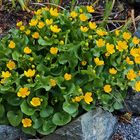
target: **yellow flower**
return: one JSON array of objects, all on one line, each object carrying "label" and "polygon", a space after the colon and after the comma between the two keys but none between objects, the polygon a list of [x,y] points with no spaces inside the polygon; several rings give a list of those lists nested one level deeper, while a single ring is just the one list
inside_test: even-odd
[{"label": "yellow flower", "polygon": [[24,50],[25,55],[26,54],[30,54],[32,51],[29,47],[25,47]]},{"label": "yellow flower", "polygon": [[30,57],[29,60],[31,62],[35,59],[32,57]]},{"label": "yellow flower", "polygon": [[23,31],[25,30],[25,26],[20,26],[20,30]]},{"label": "yellow flower", "polygon": [[47,7],[42,7],[42,10],[49,11],[49,8]]},{"label": "yellow flower", "polygon": [[134,59],[134,60],[136,64],[140,64],[140,56],[136,56]]},{"label": "yellow flower", "polygon": [[79,18],[80,18],[81,21],[85,21],[89,19],[88,18],[85,14],[80,14]]},{"label": "yellow flower", "polygon": [[140,81],[137,81],[135,84],[134,88],[138,93],[140,90]]},{"label": "yellow flower", "polygon": [[106,58],[110,56],[110,53],[108,52],[106,52],[105,55]]},{"label": "yellow flower", "polygon": [[81,7],[79,10],[80,13],[83,13],[83,9]]},{"label": "yellow flower", "polygon": [[81,26],[80,29],[82,32],[87,32],[88,30],[88,28],[86,27]]},{"label": "yellow flower", "polygon": [[59,44],[62,45],[64,45],[64,41],[62,40],[60,40]]},{"label": "yellow flower", "polygon": [[16,26],[18,27],[22,26],[23,22],[22,21],[18,21],[20,22],[17,22]]},{"label": "yellow flower", "polygon": [[135,45],[139,44],[140,41],[137,37],[133,37],[132,41]]},{"label": "yellow flower", "polygon": [[22,121],[23,127],[28,128],[26,127],[31,127],[32,123],[32,120],[28,118],[24,118],[26,119],[22,119]]},{"label": "yellow flower", "polygon": [[4,78],[0,80],[0,84],[4,84],[5,83],[5,79]]},{"label": "yellow flower", "polygon": [[16,44],[15,45],[14,41],[10,41],[10,42],[8,46],[8,47],[12,49],[15,48]]},{"label": "yellow flower", "polygon": [[22,88],[20,88],[17,94],[18,97],[26,98],[24,97],[29,96],[30,92],[28,88],[26,87]]},{"label": "yellow flower", "polygon": [[136,78],[136,74],[135,74],[134,70],[129,70],[127,74],[127,79],[130,80],[134,80]]},{"label": "yellow flower", "polygon": [[82,66],[85,66],[87,63],[87,61],[83,61],[81,62]]},{"label": "yellow flower", "polygon": [[44,22],[39,22],[38,24],[38,28],[42,29],[45,25]]},{"label": "yellow flower", "polygon": [[96,43],[98,47],[102,47],[105,46],[105,40],[101,39],[97,40],[96,39]]},{"label": "yellow flower", "polygon": [[136,57],[140,56],[140,48],[134,48],[133,50],[133,47],[130,51],[130,54],[135,57]]},{"label": "yellow flower", "polygon": [[31,26],[36,26],[38,22],[38,20],[36,19],[31,19],[30,23],[28,24]]},{"label": "yellow flower", "polygon": [[4,72],[3,70],[2,73],[1,77],[3,77],[5,79],[10,77],[11,75],[12,74],[8,71]]},{"label": "yellow flower", "polygon": [[95,59],[94,57],[94,61],[97,66],[99,66],[104,65],[104,61],[102,60],[98,60],[100,59],[96,57]]},{"label": "yellow flower", "polygon": [[47,25],[51,25],[53,23],[53,19],[46,19],[46,21],[45,21]]},{"label": "yellow flower", "polygon": [[65,73],[64,78],[64,79],[68,81],[71,80],[72,76],[71,74]]},{"label": "yellow flower", "polygon": [[138,76],[140,76],[140,69],[138,72]]},{"label": "yellow flower", "polygon": [[91,22],[90,20],[89,24],[89,28],[93,30],[97,28],[97,26],[95,22]]},{"label": "yellow flower", "polygon": [[107,43],[106,45],[106,49],[109,54],[111,54],[115,53],[114,45],[112,44]]},{"label": "yellow flower", "polygon": [[132,65],[134,64],[134,62],[130,60],[129,56],[128,58],[127,56],[125,60],[127,64]]},{"label": "yellow flower", "polygon": [[25,31],[26,35],[29,35],[31,32],[29,29]]},{"label": "yellow flower", "polygon": [[79,102],[85,97],[81,95],[82,96],[77,96],[71,100],[74,102]]},{"label": "yellow flower", "polygon": [[103,87],[105,92],[108,93],[110,93],[112,90],[111,85],[107,85],[109,84],[106,85]]},{"label": "yellow flower", "polygon": [[114,68],[110,68],[109,71],[110,74],[116,74],[117,72],[118,71]]},{"label": "yellow flower", "polygon": [[60,27],[59,29],[57,25],[51,25],[50,27],[51,31],[55,33],[59,33],[61,31]]},{"label": "yellow flower", "polygon": [[70,14],[70,16],[73,18],[75,18],[79,15],[74,11],[73,10]]},{"label": "yellow flower", "polygon": [[92,94],[91,92],[87,92],[84,96],[84,101],[88,104],[89,104],[93,101]]},{"label": "yellow flower", "polygon": [[38,97],[33,97],[31,101],[30,102],[32,106],[36,107],[41,105],[41,103],[42,99]]},{"label": "yellow flower", "polygon": [[24,75],[27,77],[31,77],[30,78],[34,76],[35,74],[35,69],[31,70],[33,69],[28,69],[28,71],[24,71]]},{"label": "yellow flower", "polygon": [[50,53],[54,55],[58,53],[58,48],[56,47],[51,47],[50,49]]},{"label": "yellow flower", "polygon": [[117,44],[116,49],[117,49],[122,52],[122,51],[127,49],[128,47],[127,42],[125,41],[118,41]]},{"label": "yellow flower", "polygon": [[38,11],[34,11],[35,15],[41,15],[42,14],[42,10],[40,9],[36,10]]},{"label": "yellow flower", "polygon": [[125,32],[123,33],[123,37],[125,40],[129,40],[131,38],[131,34],[127,32]]},{"label": "yellow flower", "polygon": [[32,35],[32,36],[34,39],[38,39],[40,36],[38,32],[34,32]]},{"label": "yellow flower", "polygon": [[117,36],[119,36],[120,30],[115,30],[116,37]]},{"label": "yellow flower", "polygon": [[58,11],[57,8],[53,9],[52,7],[50,10],[50,14],[55,17],[59,16],[58,15]]},{"label": "yellow flower", "polygon": [[86,6],[88,12],[90,13],[94,13],[95,11],[93,7],[91,6]]},{"label": "yellow flower", "polygon": [[11,70],[15,68],[15,66],[16,66],[14,61],[10,60],[7,64],[8,65],[6,65],[9,70]]},{"label": "yellow flower", "polygon": [[101,29],[97,29],[96,33],[100,36],[108,35],[107,34],[107,32]]},{"label": "yellow flower", "polygon": [[57,80],[51,79],[50,80],[50,85],[53,87],[55,87],[57,82],[55,81]]}]

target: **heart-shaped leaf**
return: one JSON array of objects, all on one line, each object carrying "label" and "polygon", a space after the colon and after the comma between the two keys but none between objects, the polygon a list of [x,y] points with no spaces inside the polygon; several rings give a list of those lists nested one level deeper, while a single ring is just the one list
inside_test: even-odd
[{"label": "heart-shaped leaf", "polygon": [[52,120],[55,125],[61,126],[66,124],[71,121],[71,117],[68,113],[64,112],[59,112],[55,113]]},{"label": "heart-shaped leaf", "polygon": [[54,132],[55,128],[56,130],[56,125],[51,122],[53,121],[50,120],[48,120],[43,123],[43,127],[37,130],[40,134],[45,135],[47,135],[53,132]]},{"label": "heart-shaped leaf", "polygon": [[63,110],[68,113],[71,114],[75,113],[78,109],[78,103],[72,103],[64,102],[63,105]]},{"label": "heart-shaped leaf", "polygon": [[0,117],[4,117],[3,116],[5,112],[5,109],[3,105],[1,103],[0,105]]},{"label": "heart-shaped leaf", "polygon": [[36,109],[29,106],[26,101],[23,101],[21,105],[20,104],[21,110],[24,114],[25,114],[29,116],[33,115],[36,110]]},{"label": "heart-shaped leaf", "polygon": [[52,114],[54,110],[51,106],[47,106],[46,108],[41,110],[40,112],[40,116],[44,118],[47,117],[48,117]]},{"label": "heart-shaped leaf", "polygon": [[14,127],[19,125],[22,119],[23,115],[21,111],[13,112],[15,111],[10,111],[7,113],[7,117],[11,125],[14,126]]}]

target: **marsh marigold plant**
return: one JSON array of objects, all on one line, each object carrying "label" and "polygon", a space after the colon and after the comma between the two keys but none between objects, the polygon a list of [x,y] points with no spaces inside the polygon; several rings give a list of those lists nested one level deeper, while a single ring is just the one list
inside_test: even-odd
[{"label": "marsh marigold plant", "polygon": [[69,122],[81,112],[84,110],[88,111],[95,108],[100,105],[103,108],[111,112],[122,107],[123,99],[126,97],[128,88],[131,87],[134,91],[139,92],[140,90],[140,73],[139,69],[140,59],[140,39],[133,37],[131,33],[126,29],[123,28],[112,32],[108,31],[98,23],[92,20],[92,15],[90,15],[96,11],[93,6],[87,6],[83,7],[77,7],[72,11],[58,11],[58,9],[53,7],[49,8],[45,7],[33,12],[35,13],[33,17],[26,26],[21,20],[16,24],[17,28],[10,30],[8,35],[1,39],[0,44],[0,120],[0,124],[9,124],[15,127],[21,127],[24,132],[35,136],[36,132],[46,136],[51,133],[59,126],[63,126]]}]

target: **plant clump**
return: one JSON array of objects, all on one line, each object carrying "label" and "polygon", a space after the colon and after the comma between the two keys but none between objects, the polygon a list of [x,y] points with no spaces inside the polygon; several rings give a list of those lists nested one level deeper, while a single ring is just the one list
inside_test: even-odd
[{"label": "plant clump", "polygon": [[0,115],[0,124],[9,124],[16,127],[21,127],[24,132],[30,134],[35,135],[37,132],[44,135],[47,135],[53,132],[58,126],[62,126],[66,124],[84,110],[88,111],[95,108],[96,106],[100,106],[111,112],[122,107],[124,98],[127,94],[128,87],[132,87],[135,91],[140,92],[140,73],[138,65],[140,64],[140,51],[139,44],[140,40],[132,35],[128,30],[123,28],[112,32],[108,31],[100,24],[95,23],[91,19],[95,9],[91,6],[83,6],[79,7],[75,7],[73,11],[69,12],[65,10],[58,12],[57,8],[42,8],[34,12],[34,16],[30,21],[28,25],[24,25],[21,21],[17,23],[17,29],[12,29],[8,35],[1,39],[0,44]]}]

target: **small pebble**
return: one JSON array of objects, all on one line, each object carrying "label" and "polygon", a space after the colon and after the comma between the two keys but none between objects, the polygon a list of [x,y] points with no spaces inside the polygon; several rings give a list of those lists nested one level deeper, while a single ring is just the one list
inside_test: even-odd
[{"label": "small pebble", "polygon": [[114,131],[114,133],[112,137],[112,140],[140,140],[140,117],[137,117],[133,116],[131,120],[131,123],[127,123],[119,122],[116,127]]}]

